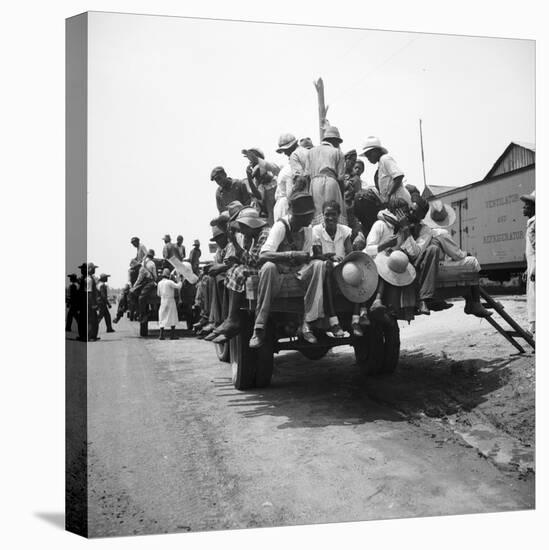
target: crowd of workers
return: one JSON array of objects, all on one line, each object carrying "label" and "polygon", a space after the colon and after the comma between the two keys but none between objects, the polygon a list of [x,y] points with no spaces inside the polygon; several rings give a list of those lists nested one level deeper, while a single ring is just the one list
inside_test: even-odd
[{"label": "crowd of workers", "polygon": [[[320,144],[315,147],[309,138],[298,139],[289,132],[280,136],[276,152],[288,157],[283,167],[267,160],[262,150],[256,147],[241,150],[247,161],[246,180],[232,179],[221,165],[211,170],[210,179],[217,184],[216,199],[218,214],[211,222],[212,238],[217,247],[213,262],[199,269],[200,244],[196,239],[187,259],[181,234],[173,244],[170,235],[164,235],[163,260],[155,260],[155,253],[134,236],[130,242],[138,251],[130,263],[129,280],[120,299],[115,324],[127,310],[131,319],[146,321],[151,297],[160,296],[159,322],[161,340],[169,327],[173,339],[182,304],[192,302],[199,318],[194,327],[199,337],[222,344],[240,332],[238,313],[244,301],[248,281],[258,280],[255,322],[250,348],[263,346],[271,304],[286,277],[300,281],[304,295],[304,316],[298,333],[306,342],[317,342],[315,332],[322,330],[334,338],[347,336],[337,316],[337,301],[344,299],[353,303],[352,334],[358,337],[371,322],[387,323],[391,316],[408,320],[453,306],[436,295],[436,283],[439,267],[443,263],[474,272],[481,271],[477,259],[459,248],[448,231],[457,218],[451,206],[436,199],[428,203],[416,187],[405,183],[404,173],[377,137],[368,137],[358,153],[355,149],[343,154],[338,128],[329,125]],[[96,266],[91,263],[80,266],[82,276],[71,275],[72,290],[67,325],[68,331],[72,318],[88,314],[88,340],[96,340],[98,323],[104,318],[108,333],[112,331],[106,288],[108,275],[94,276]],[[465,313],[484,318],[493,314],[481,304],[478,284],[464,287]],[[525,204],[531,248],[535,252],[535,195],[521,197]],[[372,182],[363,181],[364,163],[359,157],[364,157],[377,168]],[[535,277],[529,259],[528,288],[532,293]],[[529,305],[529,319],[536,315]],[[83,304],[86,292],[88,297],[87,309]]]}]

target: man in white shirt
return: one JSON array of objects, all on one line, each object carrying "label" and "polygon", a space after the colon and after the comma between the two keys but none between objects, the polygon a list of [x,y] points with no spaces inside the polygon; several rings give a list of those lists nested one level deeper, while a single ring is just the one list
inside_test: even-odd
[{"label": "man in white shirt", "polygon": [[374,177],[382,202],[388,204],[391,198],[397,199],[398,198],[404,199],[407,204],[411,206],[411,198],[410,194],[406,189],[403,184],[404,173],[398,166],[392,156],[388,155],[388,150],[382,146],[378,137],[370,136],[363,145],[360,156],[366,156],[370,163],[379,165]]},{"label": "man in white shirt", "polygon": [[302,329],[303,338],[310,343],[317,343],[309,324],[324,316],[323,301],[324,261],[312,259],[312,229],[310,225],[315,212],[313,197],[306,193],[296,193],[289,202],[290,215],[275,222],[271,229],[267,240],[261,249],[260,260],[265,262],[259,272],[259,281],[254,332],[249,348],[260,348],[265,342],[265,327],[268,321],[272,301],[279,291],[283,275],[292,275],[306,284],[304,300],[304,321]]}]

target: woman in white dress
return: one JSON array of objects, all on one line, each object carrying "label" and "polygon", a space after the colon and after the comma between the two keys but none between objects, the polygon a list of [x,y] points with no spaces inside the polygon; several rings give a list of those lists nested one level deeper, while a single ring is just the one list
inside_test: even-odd
[{"label": "woman in white dress", "polygon": [[175,332],[175,328],[178,321],[178,316],[177,307],[175,299],[175,289],[181,290],[182,285],[182,281],[176,282],[170,278],[170,270],[166,268],[162,273],[162,278],[157,287],[157,293],[161,300],[158,314],[159,318],[160,334],[159,339],[164,341],[165,337],[164,333],[167,326],[171,327],[170,338],[172,340],[177,339]]}]

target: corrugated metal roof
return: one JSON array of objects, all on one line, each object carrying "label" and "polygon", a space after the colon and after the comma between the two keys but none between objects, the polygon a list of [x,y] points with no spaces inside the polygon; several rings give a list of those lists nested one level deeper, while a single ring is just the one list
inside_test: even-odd
[{"label": "corrugated metal roof", "polygon": [[535,164],[535,145],[530,143],[520,142],[511,142],[500,156],[486,175],[484,179],[490,178],[494,176],[500,175],[507,173]]}]

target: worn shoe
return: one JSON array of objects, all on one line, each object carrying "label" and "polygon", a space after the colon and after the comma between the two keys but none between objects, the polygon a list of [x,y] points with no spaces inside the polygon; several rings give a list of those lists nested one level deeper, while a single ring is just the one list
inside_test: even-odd
[{"label": "worn shoe", "polygon": [[114,329],[110,329],[110,330],[105,331],[108,333],[114,333],[115,331]]},{"label": "worn shoe", "polygon": [[352,323],[352,328],[353,336],[359,338],[363,336],[364,334],[361,325],[358,323]]},{"label": "worn shoe", "polygon": [[453,303],[449,303],[443,300],[437,299],[430,299],[425,301],[428,307],[431,311],[440,311],[445,310],[450,308],[454,305]]},{"label": "worn shoe", "polygon": [[343,338],[347,336],[348,334],[343,330],[339,324],[338,324],[331,326],[328,332],[328,334],[332,334],[334,338]]},{"label": "worn shoe", "polygon": [[315,336],[312,331],[308,330],[302,332],[302,336],[305,341],[312,344],[317,344],[318,342],[317,338]]},{"label": "worn shoe", "polygon": [[418,315],[430,315],[430,310],[425,301],[424,300],[420,300],[417,307],[416,311]]},{"label": "worn shoe", "polygon": [[476,316],[480,318],[484,318],[492,316],[494,313],[488,310],[479,302],[467,302],[464,309],[464,313]]},{"label": "worn shoe", "polygon": [[265,342],[265,334],[264,330],[259,329],[255,329],[254,332],[253,337],[250,339],[249,344],[249,348],[254,349],[255,349],[259,348],[263,346]]}]

